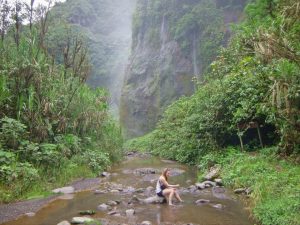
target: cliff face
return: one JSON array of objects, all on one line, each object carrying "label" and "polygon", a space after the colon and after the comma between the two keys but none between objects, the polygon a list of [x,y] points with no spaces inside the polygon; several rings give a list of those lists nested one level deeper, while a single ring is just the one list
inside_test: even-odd
[{"label": "cliff face", "polygon": [[128,138],[142,135],[154,128],[156,123],[168,105],[175,100],[184,95],[191,95],[194,91],[194,84],[192,80],[195,77],[200,78],[202,73],[214,58],[219,47],[223,44],[228,37],[228,28],[227,24],[236,20],[241,11],[242,6],[237,8],[236,13],[232,15],[232,10],[225,9],[233,2],[226,1],[192,0],[138,0],[136,10],[133,19],[132,51],[129,64],[127,68],[122,92],[120,110],[120,116],[121,122],[124,128],[124,134]]}]

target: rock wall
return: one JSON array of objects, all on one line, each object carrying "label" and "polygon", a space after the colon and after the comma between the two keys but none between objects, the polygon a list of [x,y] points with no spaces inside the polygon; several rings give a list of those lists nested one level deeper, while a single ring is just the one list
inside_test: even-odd
[{"label": "rock wall", "polygon": [[[228,35],[228,28],[227,24],[236,20],[241,13],[241,8],[236,7],[236,12],[233,16],[232,11],[227,9],[230,4],[238,4],[231,1],[183,0],[138,0],[133,20],[132,50],[122,90],[120,110],[120,118],[123,128],[125,137],[129,138],[142,135],[152,130],[166,108],[170,104],[181,96],[190,95],[194,92],[194,85],[193,78],[200,78],[206,68],[216,55],[219,47],[225,43]],[[241,5],[245,1],[237,1]],[[226,12],[231,13],[228,16]]]}]

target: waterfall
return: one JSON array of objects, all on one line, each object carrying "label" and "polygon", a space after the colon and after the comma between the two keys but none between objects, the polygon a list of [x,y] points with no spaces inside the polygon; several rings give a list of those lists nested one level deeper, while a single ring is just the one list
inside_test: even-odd
[{"label": "waterfall", "polygon": [[193,60],[193,72],[196,77],[200,76],[198,67],[197,62],[197,42],[196,35],[194,35],[193,42],[192,58]]},{"label": "waterfall", "polygon": [[163,15],[162,23],[161,24],[160,34],[161,44],[162,42],[161,47],[161,49],[164,49],[166,41],[167,41],[167,33],[166,22],[165,15]]}]

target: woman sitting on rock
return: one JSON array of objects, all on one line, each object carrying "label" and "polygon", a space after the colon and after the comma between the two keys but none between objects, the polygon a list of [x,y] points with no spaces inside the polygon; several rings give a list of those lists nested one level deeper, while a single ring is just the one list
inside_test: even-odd
[{"label": "woman sitting on rock", "polygon": [[176,188],[180,186],[178,185],[180,184],[172,185],[168,183],[168,178],[170,175],[170,169],[166,168],[165,168],[162,173],[157,182],[156,189],[156,194],[160,197],[165,197],[168,201],[169,205],[173,205],[172,202],[173,197],[175,194],[176,199],[181,202],[183,202],[183,201],[180,197],[176,189]]}]

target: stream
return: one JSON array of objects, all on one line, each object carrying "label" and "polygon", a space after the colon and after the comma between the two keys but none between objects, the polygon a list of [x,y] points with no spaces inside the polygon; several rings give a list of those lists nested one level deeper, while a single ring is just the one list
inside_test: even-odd
[{"label": "stream", "polygon": [[[113,166],[109,172],[111,175],[106,178],[99,178],[101,181],[96,190],[85,191],[66,196],[50,203],[37,212],[33,217],[23,216],[16,220],[5,223],[2,225],[55,225],[65,220],[71,221],[73,217],[80,217],[79,211],[92,210],[97,212],[90,217],[102,222],[102,225],[132,224],[133,225],[140,224],[144,221],[150,221],[152,225],[189,225],[252,225],[256,223],[249,218],[249,212],[245,210],[243,203],[229,190],[222,188],[217,189],[211,188],[207,188],[203,190],[198,190],[190,186],[196,183],[196,168],[151,156],[131,155],[118,164]],[[174,200],[175,206],[169,206],[165,203],[161,204],[150,204],[132,203],[130,200],[134,194],[139,198],[143,199],[155,195],[155,187],[156,181],[164,167],[172,168],[170,173],[174,175],[170,177],[169,183],[174,184],[180,184],[179,192],[184,202],[179,204]],[[118,203],[109,210],[99,210],[98,206],[112,200]],[[126,209],[134,209],[136,213],[132,216],[126,216]],[[198,205],[194,202],[199,199],[210,200]],[[109,215],[111,211],[115,211],[113,215]]]}]

